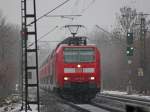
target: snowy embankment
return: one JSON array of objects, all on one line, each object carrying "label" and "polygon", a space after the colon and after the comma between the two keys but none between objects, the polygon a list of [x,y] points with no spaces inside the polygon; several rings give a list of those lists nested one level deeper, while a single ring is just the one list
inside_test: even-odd
[{"label": "snowy embankment", "polygon": [[[19,103],[20,99],[18,95],[13,95],[9,96],[5,98],[1,98],[0,101],[0,112],[26,112],[23,110],[24,111],[20,111],[21,107],[21,103],[20,102]],[[37,112],[37,105],[30,105],[31,109],[32,107],[32,112]]]},{"label": "snowy embankment", "polygon": [[130,97],[143,99],[150,100],[150,96],[147,96],[139,94],[133,94],[135,93],[131,94],[128,94],[127,92],[113,91],[104,91],[100,93],[104,94],[108,94],[117,95]]},{"label": "snowy embankment", "polygon": [[[25,110],[20,111],[21,107],[21,104],[16,104],[18,103],[11,105],[7,105],[6,107],[6,105],[0,108],[0,112],[25,112]],[[32,112],[37,112],[37,105],[30,105],[30,107],[32,110]]]},{"label": "snowy embankment", "polygon": [[[16,105],[15,109],[9,112],[25,112],[25,110],[19,111],[21,108],[21,104],[17,104],[19,105]],[[35,105],[31,104],[30,107],[31,110],[29,111],[33,112],[37,112],[37,105]]]}]

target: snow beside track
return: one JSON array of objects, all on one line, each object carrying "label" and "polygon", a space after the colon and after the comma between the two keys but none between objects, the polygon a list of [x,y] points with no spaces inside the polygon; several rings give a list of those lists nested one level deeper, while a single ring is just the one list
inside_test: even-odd
[{"label": "snow beside track", "polygon": [[105,91],[101,92],[103,94],[107,94],[118,95],[131,97],[136,98],[140,98],[150,100],[150,96],[143,95],[139,94],[128,94],[127,92],[113,91]]},{"label": "snow beside track", "polygon": [[[21,104],[14,104],[13,106],[11,105],[5,106],[1,108],[0,107],[0,112],[25,112],[25,110],[20,111],[21,107]],[[30,105],[30,108],[33,110],[30,112],[37,112],[37,105]],[[29,109],[29,111],[30,111],[30,110]]]}]

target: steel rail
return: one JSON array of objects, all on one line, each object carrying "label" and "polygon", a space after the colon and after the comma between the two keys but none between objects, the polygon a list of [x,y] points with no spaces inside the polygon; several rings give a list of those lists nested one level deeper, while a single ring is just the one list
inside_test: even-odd
[{"label": "steel rail", "polygon": [[[101,109],[108,111],[115,112],[123,112],[121,111],[117,111],[119,110],[112,108],[114,109],[110,109],[110,106],[109,108],[107,107],[99,106],[95,104],[95,105],[92,103],[83,104],[81,103],[82,104],[75,103],[71,101],[69,101],[65,99],[63,99],[57,96],[56,94],[52,93],[50,94],[53,94],[58,98],[57,101],[63,104],[65,104],[73,108],[74,109],[78,110],[80,112],[94,112],[84,107],[84,105],[88,105],[92,107],[91,108],[93,107]],[[45,89],[40,88],[42,89],[40,90],[42,90],[46,93],[44,94],[48,94],[46,95],[49,96],[49,91],[48,91]]]},{"label": "steel rail", "polygon": [[141,98],[137,98],[129,96],[118,95],[110,94],[101,94],[97,95],[97,99],[98,97],[100,98],[105,98],[113,101],[117,101],[118,103],[118,101],[122,103],[124,106],[124,110],[125,108],[126,112],[150,112],[150,100]]},{"label": "steel rail", "polygon": [[108,104],[104,104],[98,103],[94,101],[90,103],[92,104],[91,105],[101,108],[107,110],[111,112],[124,112],[124,109],[121,109],[117,107],[109,106]]},{"label": "steel rail", "polygon": [[97,96],[99,96],[111,99],[116,100],[118,100],[123,102],[136,104],[141,106],[145,105],[143,106],[150,106],[150,100],[142,98],[137,98],[129,96],[118,95],[110,94],[100,94]]}]

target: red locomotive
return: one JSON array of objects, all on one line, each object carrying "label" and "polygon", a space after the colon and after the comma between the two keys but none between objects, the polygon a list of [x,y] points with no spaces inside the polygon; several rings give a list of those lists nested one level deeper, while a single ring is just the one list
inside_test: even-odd
[{"label": "red locomotive", "polygon": [[86,41],[87,37],[74,37],[76,38],[69,37],[59,44],[55,50],[51,53],[47,59],[40,68],[40,83],[41,87],[47,89],[56,91],[62,95],[70,95],[76,97],[82,97],[83,99],[90,100],[90,99],[95,97],[96,93],[100,91],[100,78],[101,74],[100,65],[100,54],[96,46],[94,45],[88,45]]}]

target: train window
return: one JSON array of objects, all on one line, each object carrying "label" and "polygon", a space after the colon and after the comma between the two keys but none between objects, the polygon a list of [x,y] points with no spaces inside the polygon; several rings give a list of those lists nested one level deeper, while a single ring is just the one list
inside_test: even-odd
[{"label": "train window", "polygon": [[64,61],[69,63],[70,62],[75,62],[73,63],[78,62],[91,62],[95,61],[95,54],[94,56],[95,53],[93,49],[94,48],[65,48],[64,51]]}]

